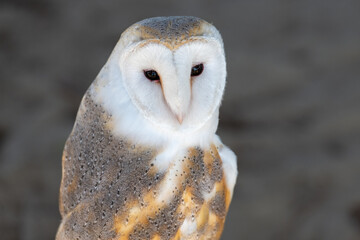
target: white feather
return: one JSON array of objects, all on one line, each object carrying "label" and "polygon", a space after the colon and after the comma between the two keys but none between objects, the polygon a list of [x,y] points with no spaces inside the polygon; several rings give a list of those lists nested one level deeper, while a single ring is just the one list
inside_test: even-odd
[{"label": "white feather", "polygon": [[225,174],[225,179],[227,187],[230,191],[232,196],[233,191],[236,181],[238,172],[237,167],[237,158],[236,156],[231,149],[224,145],[222,143],[219,137],[217,136],[216,135],[216,140],[215,142],[218,147],[220,156],[222,161],[224,176]]},{"label": "white feather", "polygon": [[[217,128],[219,108],[225,86],[226,70],[225,58],[221,39],[210,37],[196,41],[191,41],[173,51],[161,44],[152,43],[146,44],[139,42],[125,47],[118,43],[108,61],[99,74],[95,82],[90,89],[95,101],[103,105],[106,110],[113,115],[114,126],[114,134],[126,138],[135,144],[159,147],[165,150],[159,154],[154,161],[155,166],[162,172],[170,168],[175,170],[179,167],[175,163],[177,155],[189,147],[196,146],[206,148],[213,142],[220,147],[219,153],[222,159],[227,186],[232,191],[236,181],[237,172],[236,157],[232,151],[223,145],[220,140],[215,134]],[[159,83],[150,82],[144,75],[143,70],[155,70],[160,74],[162,87]],[[193,78],[190,77],[191,67],[200,63],[204,63],[204,70],[201,75]],[[183,123],[179,123],[174,115],[178,110],[185,113]],[[170,200],[166,196],[167,192],[162,192],[159,198],[163,200]],[[171,190],[175,182],[169,179],[167,188]],[[187,94],[190,94],[189,103],[182,103],[182,98],[187,98]]]},{"label": "white feather", "polygon": [[[177,143],[183,146],[208,146],[212,140],[218,124],[218,111],[224,89],[226,72],[223,50],[220,43],[211,38],[207,42],[201,41],[188,43],[178,49],[174,53],[164,46],[152,43],[141,47],[141,42],[129,46],[121,51],[116,47],[109,60],[98,76],[96,81],[91,90],[97,102],[103,104],[106,110],[112,114],[114,121],[115,134],[126,136],[135,143],[157,146],[162,146],[170,142]],[[154,69],[161,75],[163,84],[169,87],[177,81],[192,81],[191,100],[182,124],[178,122],[162,93],[160,84],[154,83],[145,78],[143,73],[144,69]],[[191,80],[189,75],[190,71],[189,66],[202,61],[205,67],[203,74]],[[184,71],[188,74],[177,74]],[[176,83],[180,89],[182,84]]]}]

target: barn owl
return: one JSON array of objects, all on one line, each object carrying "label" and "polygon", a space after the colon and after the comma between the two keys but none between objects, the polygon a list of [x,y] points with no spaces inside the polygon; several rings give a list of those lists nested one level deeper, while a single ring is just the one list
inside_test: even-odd
[{"label": "barn owl", "polygon": [[222,143],[219,137],[215,134],[218,123],[219,108],[224,90],[226,75],[226,65],[222,37],[214,26],[201,19],[193,17],[157,17],[139,21],[124,31],[105,65],[87,91],[82,99],[73,129],[65,145],[62,162],[62,180],[60,190],[60,209],[62,220],[56,236],[56,240],[95,239],[219,239],[232,196],[237,174],[236,157],[232,151]]}]

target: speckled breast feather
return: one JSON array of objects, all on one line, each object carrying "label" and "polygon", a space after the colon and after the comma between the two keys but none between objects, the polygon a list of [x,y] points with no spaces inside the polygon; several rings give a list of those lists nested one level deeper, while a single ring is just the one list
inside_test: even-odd
[{"label": "speckled breast feather", "polygon": [[[63,219],[57,235],[57,240],[70,239],[199,239],[218,239],[222,231],[226,213],[230,202],[231,195],[225,184],[222,167],[222,162],[219,156],[217,147],[213,145],[208,149],[201,149],[197,147],[186,149],[186,155],[172,160],[173,164],[170,168],[175,165],[180,166],[171,177],[176,180],[176,185],[168,191],[171,196],[169,202],[157,200],[161,185],[170,171],[159,172],[151,162],[162,150],[132,144],[126,137],[122,138],[116,137],[111,134],[111,125],[112,117],[99,105],[95,103],[88,90],[83,99],[73,130],[66,143],[63,155],[63,177],[60,190],[60,209]],[[186,224],[193,224],[194,231],[186,230],[186,237],[182,228]]]}]

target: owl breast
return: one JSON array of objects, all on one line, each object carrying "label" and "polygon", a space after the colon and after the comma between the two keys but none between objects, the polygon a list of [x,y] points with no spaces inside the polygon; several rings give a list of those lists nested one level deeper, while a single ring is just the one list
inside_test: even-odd
[{"label": "owl breast", "polygon": [[57,239],[188,239],[219,239],[222,231],[226,213],[230,203],[231,194],[226,184],[222,163],[217,147],[214,143],[205,149],[198,147],[180,149],[181,154],[175,154],[166,170],[159,168],[156,163],[157,158],[165,149],[136,145],[125,137],[113,136],[112,131],[112,116],[105,111],[102,107],[94,102],[88,90],[82,101],[74,128],[66,143],[63,155],[63,177],[60,190],[60,211],[63,219],[57,235]]}]

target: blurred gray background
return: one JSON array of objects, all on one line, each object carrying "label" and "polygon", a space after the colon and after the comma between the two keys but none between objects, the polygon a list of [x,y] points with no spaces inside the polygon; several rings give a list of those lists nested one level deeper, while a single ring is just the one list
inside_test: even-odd
[{"label": "blurred gray background", "polygon": [[135,22],[148,17],[167,15],[195,15],[213,23],[222,33],[226,49],[228,68],[228,82],[220,116],[219,135],[238,155],[239,177],[222,239],[229,240],[360,240],[360,7],[360,0],[307,0],[301,1],[291,0],[226,0],[222,1],[206,0],[193,1],[107,0],[0,0],[0,240],[16,239],[32,240],[53,239],[60,220],[58,209],[58,192],[61,175],[61,156],[64,143],[72,127],[80,99],[107,59],[123,30]]}]

